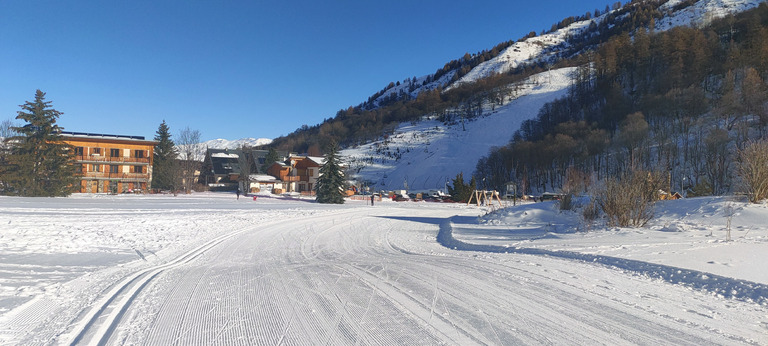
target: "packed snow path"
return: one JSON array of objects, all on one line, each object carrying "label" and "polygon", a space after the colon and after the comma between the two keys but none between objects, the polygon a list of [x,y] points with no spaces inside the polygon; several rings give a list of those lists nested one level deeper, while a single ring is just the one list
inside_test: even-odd
[{"label": "packed snow path", "polygon": [[[100,291],[71,323],[35,325],[34,316],[45,322],[45,311],[16,311],[0,321],[1,330],[18,338],[0,339],[0,343],[55,344],[71,340],[80,328],[105,330],[105,343],[175,345],[227,344],[238,345],[267,344],[534,344],[690,344],[767,343],[764,306],[725,298],[583,261],[525,254],[458,251],[441,246],[435,241],[441,224],[455,215],[477,216],[479,210],[462,206],[421,203],[382,203],[372,207],[356,201],[335,208],[303,202],[279,202],[260,210],[255,202],[245,215],[297,208],[317,211],[312,217],[292,216],[290,211],[279,215],[279,219],[255,219],[248,226],[235,229],[223,228],[183,256],[124,274],[124,279],[143,271],[154,273],[130,299],[114,299],[126,305],[109,308],[124,310],[116,319],[114,328],[107,328],[109,322],[90,323],[89,313],[111,290]],[[91,336],[100,332],[86,331],[79,343],[96,342]],[[32,334],[10,333],[19,327],[24,322]]]}]

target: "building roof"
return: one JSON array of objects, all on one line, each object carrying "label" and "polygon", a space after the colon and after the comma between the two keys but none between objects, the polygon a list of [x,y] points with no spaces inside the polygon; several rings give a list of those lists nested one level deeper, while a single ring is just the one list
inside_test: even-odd
[{"label": "building roof", "polygon": [[239,150],[221,149],[212,149],[208,148],[208,155],[210,158],[211,169],[215,175],[219,175],[240,174],[240,166],[239,157],[241,153]]},{"label": "building roof", "polygon": [[130,142],[134,142],[146,144],[155,144],[159,141],[150,140],[146,140],[144,136],[117,135],[107,134],[88,133],[82,132],[77,132],[61,131],[60,133],[63,137],[75,139],[98,141],[111,141]]},{"label": "building roof", "polygon": [[277,178],[274,177],[270,175],[262,174],[253,174],[249,175],[249,181],[264,182],[277,182]]}]

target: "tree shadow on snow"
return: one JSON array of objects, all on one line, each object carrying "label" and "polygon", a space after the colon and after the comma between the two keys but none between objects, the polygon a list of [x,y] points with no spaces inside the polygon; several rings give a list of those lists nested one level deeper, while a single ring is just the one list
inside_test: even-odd
[{"label": "tree shadow on snow", "polygon": [[429,224],[436,225],[440,225],[446,220],[442,218],[418,217],[414,217],[392,216],[378,216],[379,218],[395,220],[413,222]]}]

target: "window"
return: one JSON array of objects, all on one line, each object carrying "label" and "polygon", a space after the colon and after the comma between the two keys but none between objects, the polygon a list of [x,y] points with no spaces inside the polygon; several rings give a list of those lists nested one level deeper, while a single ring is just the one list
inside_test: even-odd
[{"label": "window", "polygon": [[120,157],[120,149],[117,149],[114,148],[110,149],[110,157]]},{"label": "window", "polygon": [[144,151],[142,150],[135,150],[134,153],[134,157],[137,158],[143,158],[144,156]]},{"label": "window", "polygon": [[110,165],[109,167],[110,173],[119,173],[119,165]]},{"label": "window", "polygon": [[100,172],[101,170],[101,165],[100,165],[95,164],[91,166],[91,171],[94,172]]},{"label": "window", "polygon": [[91,148],[91,154],[94,155],[100,155],[101,153],[101,148]]},{"label": "window", "polygon": [[82,147],[76,147],[75,150],[75,155],[78,156],[83,156],[84,154],[84,148]]},{"label": "window", "polygon": [[133,166],[133,173],[144,173],[143,170],[143,166]]}]

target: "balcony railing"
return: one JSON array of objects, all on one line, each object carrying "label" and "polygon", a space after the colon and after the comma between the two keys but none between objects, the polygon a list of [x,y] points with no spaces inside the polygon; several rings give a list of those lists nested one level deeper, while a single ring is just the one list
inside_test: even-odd
[{"label": "balcony railing", "polygon": [[81,173],[81,177],[86,179],[109,180],[124,180],[143,181],[147,181],[149,178],[149,174],[145,173],[119,173],[97,172],[84,172],[86,173]]},{"label": "balcony railing", "polygon": [[143,164],[149,164],[149,158],[126,157],[120,156],[115,157],[111,156],[93,155],[76,155],[76,161],[84,163],[120,163]]}]

